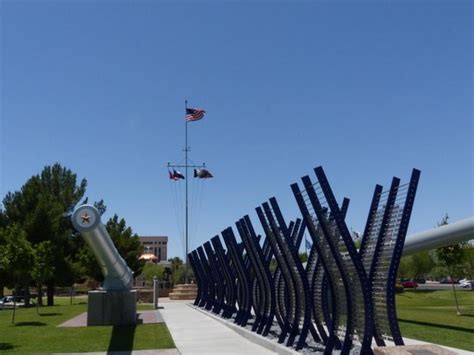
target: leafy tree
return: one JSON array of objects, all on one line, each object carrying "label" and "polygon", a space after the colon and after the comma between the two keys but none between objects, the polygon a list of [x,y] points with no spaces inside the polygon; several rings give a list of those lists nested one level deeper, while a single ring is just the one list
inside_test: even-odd
[{"label": "leafy tree", "polygon": [[418,279],[423,277],[427,275],[432,271],[435,266],[434,260],[432,256],[428,251],[423,251],[410,256],[402,257],[399,268],[398,273],[398,277],[403,278]]},{"label": "leafy tree", "polygon": [[[431,272],[431,276],[436,280],[439,280],[445,277],[449,274],[449,272],[447,268],[443,265],[441,265],[439,261],[436,261],[435,263],[435,267],[433,268]],[[436,256],[436,250],[435,252],[435,258]]]},{"label": "leafy tree", "polygon": [[54,249],[51,241],[44,241],[37,244],[35,248],[34,262],[32,269],[32,278],[36,283],[38,292],[37,297],[37,302],[39,306],[43,305],[42,298],[42,288],[45,283],[49,280],[54,279],[55,269],[55,264]]},{"label": "leafy tree", "polygon": [[464,255],[463,272],[464,276],[468,276],[468,279],[473,280],[474,278],[474,245],[467,243],[464,247]]},{"label": "leafy tree", "polygon": [[435,265],[434,261],[429,251],[424,251],[415,254],[409,257],[408,264],[409,270],[409,274],[412,279],[418,279],[423,277],[430,273]]},{"label": "leafy tree", "polygon": [[272,273],[274,273],[277,268],[278,264],[277,263],[276,258],[273,257],[270,261],[270,265],[269,268]]},{"label": "leafy tree", "polygon": [[[171,279],[174,285],[180,284],[184,284],[186,281],[186,269],[182,259],[178,257],[174,257],[167,260],[172,263],[171,264]],[[196,278],[195,277],[193,271],[191,267],[188,267],[188,280],[192,280]]]},{"label": "leafy tree", "polygon": [[151,283],[152,282],[154,277],[157,277],[162,282],[164,278],[163,275],[165,268],[161,265],[160,265],[148,262],[144,265],[143,272],[142,274],[144,279],[147,283]]},{"label": "leafy tree", "polygon": [[305,252],[300,252],[299,255],[301,262],[303,263],[307,262],[308,258],[308,254]]},{"label": "leafy tree", "polygon": [[[3,210],[0,207],[0,248],[6,243],[3,237],[3,233],[2,232],[4,228],[5,228],[7,224],[6,217]],[[4,296],[4,288],[6,285],[8,275],[5,270],[3,272],[1,266],[0,269],[0,298]]]},{"label": "leafy tree", "polygon": [[398,270],[398,278],[409,278],[411,273],[410,268],[410,257],[402,257],[400,261],[399,267]]},{"label": "leafy tree", "polygon": [[77,254],[77,246],[73,240],[70,222],[65,216],[72,211],[84,194],[87,183],[84,178],[77,185],[77,176],[70,170],[57,163],[52,166],[45,166],[41,173],[30,178],[19,191],[8,193],[3,201],[5,216],[8,224],[18,224],[26,232],[27,240],[35,245],[45,241],[51,241],[51,247],[54,258],[53,264],[55,272],[53,277],[46,281],[48,294],[48,305],[54,305],[54,290],[57,285],[70,285],[75,279],[73,264]]},{"label": "leafy tree", "polygon": [[101,216],[105,213],[107,208],[105,204],[103,199],[100,200],[93,203],[94,206],[99,212]]},{"label": "leafy tree", "polygon": [[[464,258],[464,251],[462,243],[457,244],[448,246],[436,249],[436,256],[438,260],[448,271],[452,286],[456,306],[457,314],[460,315],[462,314],[459,307],[456,291],[453,280],[455,275],[459,272],[462,262]],[[449,218],[447,214],[446,214],[438,225],[438,226],[447,225]]]},{"label": "leafy tree", "polygon": [[[7,286],[15,289],[16,293],[21,289],[28,289],[31,278],[31,261],[34,257],[35,254],[30,242],[27,240],[25,231],[18,224],[14,224],[8,226],[0,232],[3,243],[0,247],[0,270],[9,276],[7,279]],[[26,304],[28,305],[30,299],[26,298]]]},{"label": "leafy tree", "polygon": [[125,260],[127,264],[134,273],[135,277],[141,274],[145,263],[145,261],[140,259],[140,257],[143,253],[143,247],[139,239],[137,234],[134,234],[131,228],[126,226],[126,222],[123,218],[119,220],[119,218],[116,214],[106,223],[106,227],[120,254]]},{"label": "leafy tree", "polygon": [[[143,252],[143,247],[140,242],[137,235],[133,233],[131,227],[127,227],[125,219],[120,219],[116,213],[113,217],[108,220],[105,226],[117,250],[122,257],[133,272],[135,277],[141,274],[145,263],[145,261],[139,259]],[[101,282],[104,278],[102,274],[101,269],[93,253],[88,246],[80,250],[80,255],[79,257],[81,264],[84,268],[86,274],[96,280]]]},{"label": "leafy tree", "polygon": [[172,270],[175,270],[180,268],[184,265],[183,260],[179,257],[175,257],[168,259],[172,266]]}]

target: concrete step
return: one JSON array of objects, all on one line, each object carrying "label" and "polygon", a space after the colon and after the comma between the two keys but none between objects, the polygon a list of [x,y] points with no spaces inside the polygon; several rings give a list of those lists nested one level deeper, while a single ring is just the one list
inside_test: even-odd
[{"label": "concrete step", "polygon": [[175,285],[174,289],[193,289],[197,290],[197,285],[195,284],[178,284],[176,285]]},{"label": "concrete step", "polygon": [[197,292],[197,285],[195,284],[178,284],[169,295],[170,300],[193,300],[196,298]]}]

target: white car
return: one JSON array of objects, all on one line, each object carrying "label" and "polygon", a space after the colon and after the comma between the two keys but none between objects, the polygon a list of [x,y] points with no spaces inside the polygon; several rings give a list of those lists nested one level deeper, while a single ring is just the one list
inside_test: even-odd
[{"label": "white car", "polygon": [[474,287],[474,280],[463,279],[459,281],[459,286],[463,288],[469,288],[473,289]]},{"label": "white car", "polygon": [[3,309],[10,309],[15,307],[16,304],[16,306],[17,308],[21,306],[24,306],[24,302],[17,302],[15,303],[13,297],[11,296],[7,296],[2,299],[0,297],[0,310]]}]

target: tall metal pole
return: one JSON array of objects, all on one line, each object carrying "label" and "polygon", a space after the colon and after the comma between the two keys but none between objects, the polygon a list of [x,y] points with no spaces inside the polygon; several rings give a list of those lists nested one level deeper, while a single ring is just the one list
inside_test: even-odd
[{"label": "tall metal pole", "polygon": [[185,284],[188,284],[188,151],[187,132],[187,128],[188,122],[186,118],[187,100],[185,100]]}]

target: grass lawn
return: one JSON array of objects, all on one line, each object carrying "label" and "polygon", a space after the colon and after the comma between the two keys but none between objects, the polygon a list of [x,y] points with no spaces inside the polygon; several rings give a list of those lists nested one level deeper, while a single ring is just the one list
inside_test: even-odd
[{"label": "grass lawn", "polygon": [[471,351],[474,351],[474,291],[461,291],[457,292],[459,304],[463,315],[459,316],[456,313],[454,298],[452,290],[432,291],[422,291],[418,290],[405,292],[397,295],[397,314],[402,336]]},{"label": "grass lawn", "polygon": [[[51,307],[41,307],[38,315],[35,308],[23,309],[17,309],[16,314],[15,325],[11,324],[12,310],[0,310],[0,354],[14,352],[18,353],[77,352],[108,351],[120,351],[150,349],[175,348],[174,343],[165,324],[149,324],[134,326],[115,327],[109,326],[80,327],[76,328],[60,328],[56,326],[86,311],[87,306],[86,302],[87,298],[76,298],[74,306],[69,304],[69,298],[56,297],[54,302],[58,305]],[[139,306],[138,309],[151,309],[151,306]]]}]

